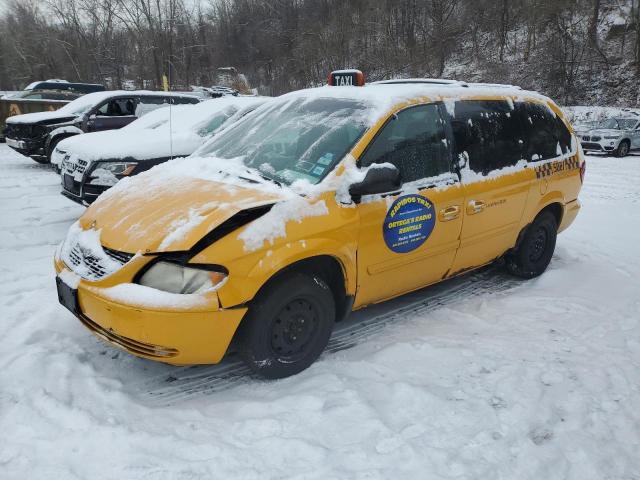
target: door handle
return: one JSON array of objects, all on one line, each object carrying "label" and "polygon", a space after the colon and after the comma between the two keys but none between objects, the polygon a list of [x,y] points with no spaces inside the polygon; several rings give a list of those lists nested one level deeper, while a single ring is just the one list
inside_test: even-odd
[{"label": "door handle", "polygon": [[486,205],[485,202],[477,200],[471,200],[468,202],[467,209],[467,214],[471,215],[476,214],[482,212],[485,208]]},{"label": "door handle", "polygon": [[450,221],[455,219],[459,217],[460,211],[460,207],[457,205],[453,205],[440,210],[440,221]]}]

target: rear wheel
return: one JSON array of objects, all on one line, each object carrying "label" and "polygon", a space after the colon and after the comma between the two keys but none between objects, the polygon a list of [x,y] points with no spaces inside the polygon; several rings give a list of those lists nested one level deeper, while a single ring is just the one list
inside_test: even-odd
[{"label": "rear wheel", "polygon": [[522,240],[517,248],[506,257],[506,264],[507,270],[514,275],[527,279],[536,277],[542,274],[548,266],[552,258],[555,247],[557,235],[557,223],[554,215],[548,211],[544,211],[537,216],[533,222],[527,229]]},{"label": "rear wheel", "polygon": [[255,299],[240,327],[239,336],[240,350],[245,361],[252,370],[267,378],[273,379],[287,377],[298,373],[310,366],[320,355],[328,343],[335,320],[335,305],[332,291],[321,278],[298,273],[287,274],[266,287]]},{"label": "rear wheel", "polygon": [[628,140],[623,140],[619,145],[614,154],[618,157],[623,157],[627,156],[630,150],[630,144]]}]

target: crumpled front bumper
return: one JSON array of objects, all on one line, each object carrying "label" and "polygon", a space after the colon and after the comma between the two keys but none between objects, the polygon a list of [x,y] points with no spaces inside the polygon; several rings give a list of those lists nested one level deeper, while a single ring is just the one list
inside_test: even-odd
[{"label": "crumpled front bumper", "polygon": [[[224,309],[220,307],[215,292],[209,293],[210,301],[196,308],[176,307],[151,308],[147,306],[125,303],[108,298],[104,290],[122,281],[131,282],[131,275],[122,272],[124,268],[103,280],[95,283],[81,279],[77,286],[77,312],[74,312],[83,325],[99,337],[113,345],[137,356],[176,365],[217,363],[222,359],[247,308]],[[71,272],[61,259],[55,258],[55,267],[58,277],[64,270]]]}]

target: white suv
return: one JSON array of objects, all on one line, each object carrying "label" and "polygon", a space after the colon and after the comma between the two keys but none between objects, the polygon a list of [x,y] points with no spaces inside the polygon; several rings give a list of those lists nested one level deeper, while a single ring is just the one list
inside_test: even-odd
[{"label": "white suv", "polygon": [[579,133],[582,147],[585,152],[610,152],[619,157],[624,157],[632,150],[640,149],[640,117],[626,117],[624,118],[612,118],[602,121],[593,129]]}]

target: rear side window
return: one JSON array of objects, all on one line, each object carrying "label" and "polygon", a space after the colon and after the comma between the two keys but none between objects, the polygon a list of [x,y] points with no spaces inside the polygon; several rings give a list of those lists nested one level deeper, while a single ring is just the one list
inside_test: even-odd
[{"label": "rear side window", "polygon": [[526,131],[527,137],[526,159],[531,162],[549,159],[564,154],[569,153],[571,149],[571,135],[567,128],[559,117],[555,115],[546,105],[533,103],[519,103],[516,107],[521,114],[522,121]]},{"label": "rear side window", "polygon": [[402,181],[406,183],[420,179],[434,177],[444,173],[450,172],[451,160],[451,152],[447,141],[443,122],[437,104],[429,104],[409,108],[399,112],[396,116],[391,118],[378,134],[360,159],[360,165],[365,167],[375,163],[391,163],[399,169]]},{"label": "rear side window", "polygon": [[193,104],[200,103],[198,99],[194,97],[169,97],[171,101],[172,104]]},{"label": "rear side window", "polygon": [[508,101],[488,100],[464,100],[455,102],[455,114],[451,120],[452,128],[458,155],[467,156],[469,168],[478,173],[485,175],[493,170],[515,165],[524,158],[526,137],[520,120],[517,113]]}]

